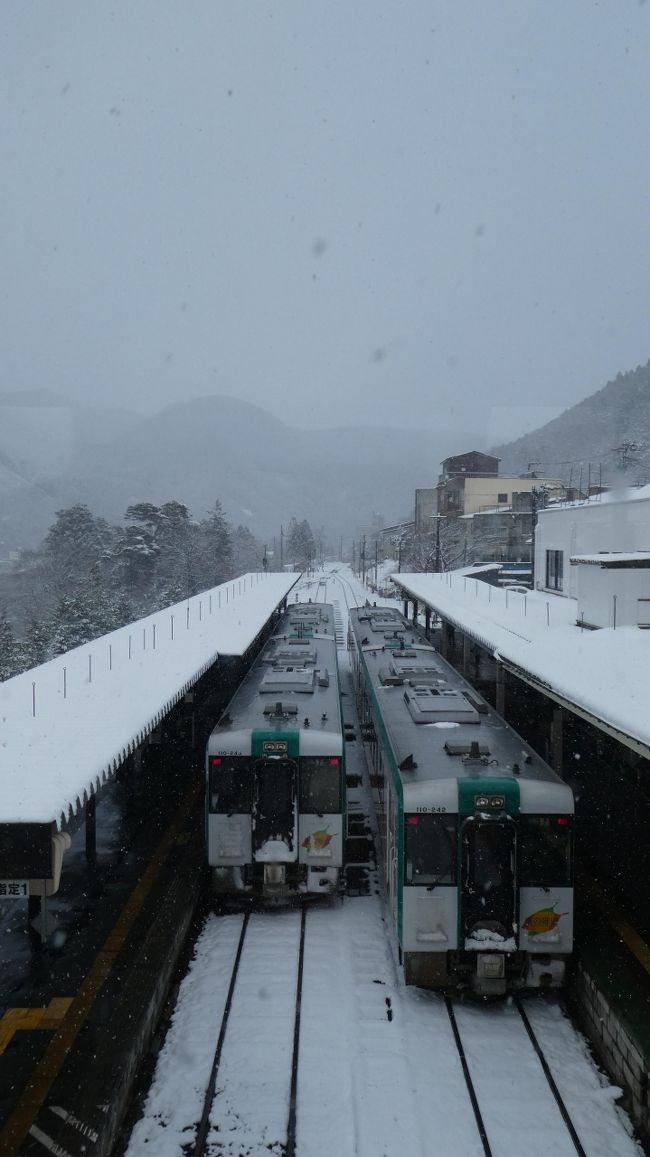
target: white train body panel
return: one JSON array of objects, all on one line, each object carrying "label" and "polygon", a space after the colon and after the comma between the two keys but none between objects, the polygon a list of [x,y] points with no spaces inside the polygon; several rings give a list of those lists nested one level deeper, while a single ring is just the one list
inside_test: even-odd
[{"label": "white train body panel", "polygon": [[453,887],[441,888],[434,891],[425,887],[411,887],[404,890],[403,909],[403,925],[402,948],[404,952],[445,952],[458,949],[458,900],[457,889]]}]

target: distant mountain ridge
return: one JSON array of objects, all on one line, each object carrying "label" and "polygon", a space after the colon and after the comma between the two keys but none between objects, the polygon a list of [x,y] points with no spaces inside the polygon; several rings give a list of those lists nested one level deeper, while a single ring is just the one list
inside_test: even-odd
[{"label": "distant mountain ridge", "polygon": [[[382,428],[297,429],[251,403],[225,395],[212,395],[168,406],[152,416],[73,404],[47,391],[33,391],[28,395],[0,393],[0,558],[14,548],[38,545],[58,510],[80,502],[116,524],[122,521],[127,505],[141,501],[160,503],[175,499],[186,504],[195,518],[202,518],[218,498],[230,522],[247,526],[257,537],[272,542],[293,515],[307,519],[315,530],[323,527],[334,543],[355,533],[378,510],[387,525],[412,516],[415,488],[435,486],[441,461],[452,454],[484,445],[479,429],[438,427],[435,431]],[[529,469],[576,484],[592,481],[641,483],[650,479],[650,362],[624,374],[532,433],[493,448],[503,473],[522,473]]]},{"label": "distant mountain ridge", "polygon": [[415,487],[433,485],[448,443],[449,434],[389,429],[302,430],[294,428],[257,406],[225,395],[208,396],[168,406],[152,416],[54,403],[46,393],[22,406],[18,396],[0,398],[0,555],[15,547],[37,545],[53,520],[55,511],[81,501],[112,522],[121,522],[127,506],[140,500],[160,503],[175,499],[185,503],[196,518],[202,517],[219,499],[230,522],[247,526],[257,537],[278,537],[292,515],[307,519],[314,529],[323,527],[337,544],[339,535],[350,536],[378,509],[389,523],[408,516],[413,507]]},{"label": "distant mountain ridge", "polygon": [[[537,469],[548,477],[559,477],[573,485],[602,482],[611,485],[623,482],[634,485],[650,481],[650,362],[626,373],[620,373],[602,388],[539,429],[511,442],[493,447],[490,452],[500,457],[500,472],[517,474],[529,469]],[[626,448],[626,442],[638,448]]]},{"label": "distant mountain ridge", "polygon": [[[225,396],[211,396],[169,406],[134,426],[110,445],[100,478],[86,461],[74,484],[89,494],[89,505],[109,517],[120,517],[128,504],[142,499],[159,502],[175,497],[186,503],[198,518],[220,500],[230,521],[248,526],[257,535],[278,535],[292,514],[308,520],[314,529],[323,525],[331,535],[351,534],[359,522],[368,521],[373,510],[380,509],[390,522],[412,509],[414,484],[428,485],[438,472],[439,449],[430,435],[403,431],[301,430],[291,427],[255,405]],[[377,454],[377,445],[393,447],[391,455]]]}]

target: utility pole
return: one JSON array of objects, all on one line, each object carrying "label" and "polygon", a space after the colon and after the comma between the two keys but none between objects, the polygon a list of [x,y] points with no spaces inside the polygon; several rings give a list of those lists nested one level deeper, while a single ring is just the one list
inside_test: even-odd
[{"label": "utility pole", "polygon": [[283,572],[283,528],[281,524],[280,531],[280,571]]},{"label": "utility pole", "polygon": [[436,571],[438,574],[441,570],[440,539],[440,515],[436,513]]},{"label": "utility pole", "polygon": [[364,533],[362,540],[361,553],[361,579],[363,584],[365,585],[366,560],[365,553],[366,541],[366,537]]},{"label": "utility pole", "polygon": [[543,508],[545,504],[546,496],[546,491],[544,487],[531,489],[531,508],[532,520],[531,543],[531,566],[532,588],[535,591],[535,551],[536,529],[536,517],[538,509]]},{"label": "utility pole", "polygon": [[376,538],[375,543],[375,588],[377,587],[378,579],[378,541]]},{"label": "utility pole", "polygon": [[641,444],[625,439],[620,446],[614,448],[614,452],[619,454],[618,468],[625,471],[631,463],[630,453],[638,453],[642,448]]}]

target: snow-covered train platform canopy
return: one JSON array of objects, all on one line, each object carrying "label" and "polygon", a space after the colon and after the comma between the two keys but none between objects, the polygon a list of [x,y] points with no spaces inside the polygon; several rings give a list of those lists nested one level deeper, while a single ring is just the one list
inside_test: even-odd
[{"label": "snow-covered train platform canopy", "polygon": [[298,573],[279,573],[249,573],[101,637],[0,684],[0,832],[6,825],[50,823],[59,827],[79,812],[84,804],[220,656],[242,656],[299,579]]},{"label": "snow-covered train platform canopy", "polygon": [[645,757],[650,759],[650,718],[646,693],[650,682],[650,633],[633,625],[588,630],[581,625],[577,600],[534,590],[524,594],[496,587],[472,576],[472,567],[460,571],[437,574],[395,573],[391,576],[398,590],[409,600],[416,600],[421,608],[428,608],[488,651],[507,669],[558,703],[578,714]]}]

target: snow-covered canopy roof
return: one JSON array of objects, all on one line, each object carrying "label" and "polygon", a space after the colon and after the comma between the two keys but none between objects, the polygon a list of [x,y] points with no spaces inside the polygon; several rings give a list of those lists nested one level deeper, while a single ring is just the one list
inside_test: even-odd
[{"label": "snow-covered canopy roof", "polygon": [[537,515],[545,516],[554,512],[564,510],[571,507],[578,508],[633,501],[645,501],[650,500],[650,483],[639,487],[623,487],[601,492],[584,499],[579,499],[571,501],[551,501],[548,505],[538,510]]},{"label": "snow-covered canopy roof", "polygon": [[577,600],[533,591],[524,594],[493,587],[458,571],[432,575],[414,574],[392,574],[393,581],[408,595],[431,608],[491,652],[502,663],[553,697],[617,736],[624,743],[650,758],[650,719],[647,708],[647,688],[650,683],[650,635],[636,627],[584,630],[577,623]]},{"label": "snow-covered canopy roof", "polygon": [[0,684],[0,823],[58,823],[75,814],[100,786],[220,655],[242,655],[300,577],[294,573],[251,573],[231,581],[101,637]]}]

